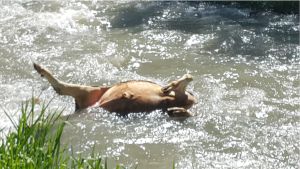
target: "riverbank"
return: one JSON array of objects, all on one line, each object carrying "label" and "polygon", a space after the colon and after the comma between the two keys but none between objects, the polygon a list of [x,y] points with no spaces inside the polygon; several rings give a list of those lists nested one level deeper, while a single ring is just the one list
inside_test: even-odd
[{"label": "riverbank", "polygon": [[[67,122],[61,119],[60,116],[62,112],[55,112],[48,115],[47,110],[48,105],[43,106],[41,110],[37,112],[35,110],[35,105],[32,100],[32,104],[25,104],[22,106],[21,115],[18,121],[15,121],[7,114],[14,126],[13,132],[8,133],[6,137],[1,140],[0,151],[0,168],[2,169],[8,168],[13,169],[24,168],[28,169],[33,168],[82,168],[104,169],[108,168],[107,162],[98,155],[92,152],[89,157],[84,157],[78,154],[74,155],[72,151],[69,150],[69,145],[61,146],[61,138],[65,126]],[[115,167],[118,169],[122,168],[119,164]]]}]

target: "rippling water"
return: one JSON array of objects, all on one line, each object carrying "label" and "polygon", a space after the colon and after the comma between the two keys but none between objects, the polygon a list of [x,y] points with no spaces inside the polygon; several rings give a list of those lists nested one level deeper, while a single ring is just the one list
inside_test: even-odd
[{"label": "rippling water", "polygon": [[[76,152],[89,153],[94,148],[110,161],[110,166],[120,163],[130,167],[161,169],[172,168],[173,161],[178,168],[299,168],[300,150],[300,74],[299,15],[281,15],[270,12],[262,12],[228,6],[212,5],[204,3],[156,2],[127,2],[121,3],[102,1],[79,2],[57,1],[0,1],[0,85],[1,107],[17,118],[21,102],[30,98],[32,94],[39,95],[42,101],[48,102],[53,98],[49,109],[65,108],[65,114],[71,114],[74,110],[74,101],[70,98],[56,95],[47,82],[39,77],[32,67],[32,61],[37,62],[49,68],[61,79],[68,82],[95,85],[109,84],[130,79],[146,79],[164,84],[186,73],[190,73],[195,77],[189,88],[198,98],[199,103],[191,109],[197,115],[184,121],[173,120],[158,110],[149,114],[132,114],[127,117],[120,117],[98,109],[87,111],[91,113],[71,115],[70,121],[73,125],[66,127],[63,143],[71,143]],[[0,128],[11,126],[2,109],[0,113]]]}]

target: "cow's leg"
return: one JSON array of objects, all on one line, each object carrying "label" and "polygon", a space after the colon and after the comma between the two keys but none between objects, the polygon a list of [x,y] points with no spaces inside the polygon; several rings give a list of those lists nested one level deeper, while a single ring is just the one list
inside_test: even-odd
[{"label": "cow's leg", "polygon": [[184,93],[188,84],[193,80],[192,76],[189,74],[185,74],[184,76],[177,80],[173,81],[167,85],[163,87],[162,88],[161,90],[165,93],[170,93],[171,91],[175,91],[176,89],[176,91]]},{"label": "cow's leg", "polygon": [[106,87],[96,87],[80,85],[67,83],[61,81],[54,77],[50,71],[43,67],[39,65],[34,63],[34,67],[37,72],[43,77],[45,77],[54,89],[59,95],[64,95],[71,96],[75,98],[76,106],[77,109],[81,109],[86,108],[95,104],[100,98],[103,94],[108,88]]}]

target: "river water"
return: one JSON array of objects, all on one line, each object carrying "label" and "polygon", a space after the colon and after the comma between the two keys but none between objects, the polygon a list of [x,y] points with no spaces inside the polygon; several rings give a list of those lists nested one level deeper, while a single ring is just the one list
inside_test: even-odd
[{"label": "river water", "polygon": [[91,109],[85,113],[71,115],[69,121],[72,125],[66,126],[63,143],[71,144],[74,152],[88,154],[93,149],[108,159],[110,168],[119,163],[132,168],[159,169],[172,168],[173,162],[177,168],[183,169],[202,168],[300,168],[300,74],[299,15],[285,15],[238,8],[234,6],[211,5],[206,3],[150,2],[121,2],[95,1],[82,2],[70,1],[5,1],[0,1],[0,97],[1,104],[0,119],[0,128],[8,129],[11,125],[3,110],[7,111],[12,117],[17,118],[21,103],[31,98],[32,94],[39,96],[41,101],[48,102],[52,100],[49,106],[49,110],[64,109],[64,114],[73,114],[75,106],[71,98],[57,95],[47,82],[33,70],[32,62],[37,62],[52,70],[57,77],[67,82],[94,85],[107,85],[131,79],[145,79],[165,84],[189,72],[195,77],[188,90],[198,97],[198,102],[191,110],[196,116],[183,121],[170,118],[165,114],[157,110],[149,114],[131,114],[127,117],[121,117],[100,109]]}]

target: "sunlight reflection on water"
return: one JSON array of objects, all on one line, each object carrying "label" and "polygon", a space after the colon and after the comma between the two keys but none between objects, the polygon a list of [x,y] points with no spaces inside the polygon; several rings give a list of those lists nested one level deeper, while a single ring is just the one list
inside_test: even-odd
[{"label": "sunlight reflection on water", "polygon": [[[63,143],[71,143],[76,152],[89,153],[93,147],[112,163],[118,162],[130,167],[149,168],[171,168],[173,160],[178,168],[299,168],[300,127],[299,123],[300,101],[299,15],[280,15],[270,12],[259,12],[252,15],[251,10],[202,3],[196,4],[176,2],[129,2],[125,3],[99,2],[71,2],[63,1],[29,2],[1,2],[0,7],[0,85],[1,105],[17,118],[21,102],[31,97],[33,92],[46,102],[53,98],[49,109],[65,108],[65,114],[71,114],[69,121],[72,125],[66,127]],[[56,95],[52,88],[33,71],[32,60],[51,69],[57,77],[68,82],[95,85],[110,85],[120,81],[135,79],[151,80],[160,84],[165,84],[187,72],[192,73],[195,79],[188,89],[193,92],[199,101],[191,110],[197,115],[184,121],[170,118],[159,110],[148,114],[131,114],[126,118],[100,110],[89,110],[82,114],[72,114],[74,110],[74,101],[70,98]],[[8,118],[0,111],[0,129],[9,126]]]}]

